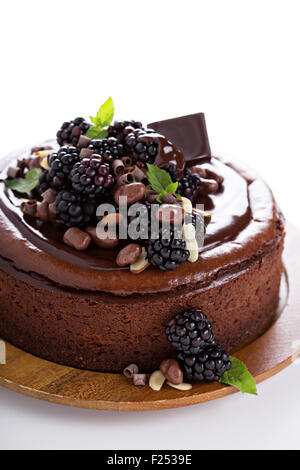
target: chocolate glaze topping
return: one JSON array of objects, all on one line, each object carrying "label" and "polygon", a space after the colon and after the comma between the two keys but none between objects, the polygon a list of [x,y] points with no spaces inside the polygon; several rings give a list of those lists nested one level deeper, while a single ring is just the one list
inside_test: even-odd
[{"label": "chocolate glaze topping", "polygon": [[185,165],[185,159],[183,153],[176,147],[166,138],[164,136],[157,133],[151,134],[142,135],[140,138],[141,141],[146,143],[154,140],[154,141],[158,143],[158,152],[154,164],[160,168],[165,166],[170,163],[174,163],[178,169],[178,177],[180,180],[183,176],[183,173]]},{"label": "chocolate glaze topping", "polygon": [[[207,228],[204,246],[196,263],[183,263],[177,270],[163,273],[152,267],[138,275],[131,274],[128,269],[116,266],[115,261],[119,248],[112,250],[103,250],[92,245],[84,252],[78,252],[65,245],[62,240],[63,232],[52,225],[24,215],[20,208],[22,200],[17,197],[1,182],[0,209],[0,267],[10,272],[14,269],[15,275],[33,283],[45,284],[45,289],[54,284],[65,288],[111,293],[122,296],[134,294],[153,293],[171,291],[176,288],[188,289],[190,285],[205,286],[221,278],[234,276],[236,269],[240,272],[241,266],[247,265],[262,249],[266,250],[280,239],[281,233],[278,228],[281,217],[271,192],[265,183],[254,173],[249,173],[248,167],[238,168],[231,162],[226,163],[216,158],[211,158],[211,164],[214,171],[224,177],[224,182],[218,194],[211,194],[197,201],[213,216]],[[152,124],[158,132],[162,132],[180,148],[181,152],[168,151],[168,140],[157,134],[159,145],[159,155],[156,162],[160,167],[171,161],[182,162],[182,150],[191,164],[195,165],[197,161],[210,160],[210,152],[205,125],[204,115],[198,114]],[[1,162],[2,177],[5,178],[7,166],[17,159],[29,153],[27,151],[13,153]]]}]

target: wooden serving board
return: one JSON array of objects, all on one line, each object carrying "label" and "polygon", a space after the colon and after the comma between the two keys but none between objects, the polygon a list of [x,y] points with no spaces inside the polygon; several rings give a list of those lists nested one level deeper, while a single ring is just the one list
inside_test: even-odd
[{"label": "wooden serving board", "polygon": [[[10,345],[6,344],[7,353],[6,364],[0,366],[0,385],[17,392],[36,398],[60,404],[100,410],[140,411],[172,408],[196,404],[219,398],[237,392],[235,388],[215,383],[202,383],[194,384],[192,390],[185,392],[178,391],[165,385],[160,392],[154,392],[148,386],[142,387],[134,387],[132,382],[120,374],[104,373],[85,371],[63,366],[40,359]],[[273,323],[265,333],[253,342],[237,352],[235,356],[244,361],[254,376],[257,383],[267,379],[289,365],[300,356],[300,290],[298,286],[300,278],[300,232],[292,226],[288,225],[284,259],[286,269],[282,281],[280,303],[276,317]]]}]

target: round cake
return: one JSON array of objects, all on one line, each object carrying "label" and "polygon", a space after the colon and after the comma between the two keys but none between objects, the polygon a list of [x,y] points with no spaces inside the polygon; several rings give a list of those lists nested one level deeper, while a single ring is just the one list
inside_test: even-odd
[{"label": "round cake", "polygon": [[[197,201],[211,217],[197,261],[191,262],[185,261],[173,270],[161,270],[153,265],[135,275],[127,266],[119,266],[116,261],[120,247],[106,249],[92,244],[85,250],[76,250],[64,242],[65,228],[31,216],[23,211],[24,198],[1,182],[0,217],[0,294],[1,298],[0,321],[0,336],[25,351],[54,362],[89,370],[120,372],[130,363],[137,363],[143,371],[158,369],[162,360],[175,354],[165,334],[167,323],[177,314],[191,308],[200,308],[212,323],[215,337],[222,348],[232,352],[261,334],[272,320],[278,304],[280,281],[283,269],[281,260],[284,238],[284,224],[283,217],[268,186],[260,177],[244,165],[209,155],[208,144],[202,114],[190,117],[152,123],[150,127],[174,142],[182,152],[189,168],[193,168],[193,174],[203,174],[203,168],[220,177],[217,191],[198,193]],[[5,178],[9,167],[18,160],[26,159],[31,153],[30,148],[1,159],[1,177]],[[48,142],[39,147],[45,147],[55,145]]]}]

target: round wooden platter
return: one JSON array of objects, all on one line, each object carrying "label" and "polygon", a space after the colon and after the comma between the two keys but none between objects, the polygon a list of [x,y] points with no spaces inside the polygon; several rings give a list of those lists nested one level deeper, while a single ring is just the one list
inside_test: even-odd
[{"label": "round wooden platter", "polygon": [[[234,393],[238,389],[216,383],[194,383],[191,391],[185,392],[176,390],[166,385],[158,392],[154,392],[148,386],[142,387],[134,387],[132,382],[120,374],[102,373],[80,370],[55,364],[28,354],[7,343],[6,352],[6,365],[0,365],[0,385],[17,392],[36,398],[60,404],[100,410],[139,411],[165,409],[197,404],[222,397]],[[298,287],[300,275],[300,232],[292,226],[288,225],[284,259],[286,270],[282,277],[281,296],[279,308],[273,323],[263,335],[237,352],[235,356],[244,361],[254,376],[257,384],[277,373],[290,364],[300,356],[300,291]]]}]

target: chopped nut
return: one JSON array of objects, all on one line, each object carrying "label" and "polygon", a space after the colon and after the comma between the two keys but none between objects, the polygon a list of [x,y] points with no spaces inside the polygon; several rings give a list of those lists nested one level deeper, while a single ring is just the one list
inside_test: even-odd
[{"label": "chopped nut", "polygon": [[199,210],[200,209],[195,208],[194,207],[192,212],[197,214],[203,217],[204,218],[204,222],[207,227],[208,224],[211,220],[211,214],[207,212]]},{"label": "chopped nut", "polygon": [[191,201],[187,198],[183,197],[181,198],[182,202],[182,206],[185,212],[188,213],[192,213],[193,209]]},{"label": "chopped nut", "polygon": [[165,377],[164,376],[160,370],[156,370],[158,371],[153,372],[149,380],[149,385],[152,390],[157,391],[161,390],[162,387],[165,381]]},{"label": "chopped nut", "polygon": [[43,158],[40,164],[41,164],[41,167],[46,170],[49,170],[50,168],[49,162],[48,160],[48,156],[44,158]]},{"label": "chopped nut", "polygon": [[193,263],[197,261],[199,256],[199,252],[198,245],[196,238],[195,227],[191,223],[189,224],[183,224],[183,238],[186,243],[186,247],[188,251],[189,250],[190,254],[188,260],[189,261]]},{"label": "chopped nut", "polygon": [[134,374],[133,377],[133,384],[136,386],[145,386],[147,381],[146,374]]},{"label": "chopped nut", "polygon": [[144,271],[150,264],[147,259],[147,253],[145,248],[143,247],[140,255],[136,262],[130,265],[130,271],[134,274],[138,274]]},{"label": "chopped nut", "polygon": [[192,385],[184,382],[178,385],[172,383],[168,381],[167,380],[167,384],[171,387],[181,391],[187,391],[192,389]]}]

